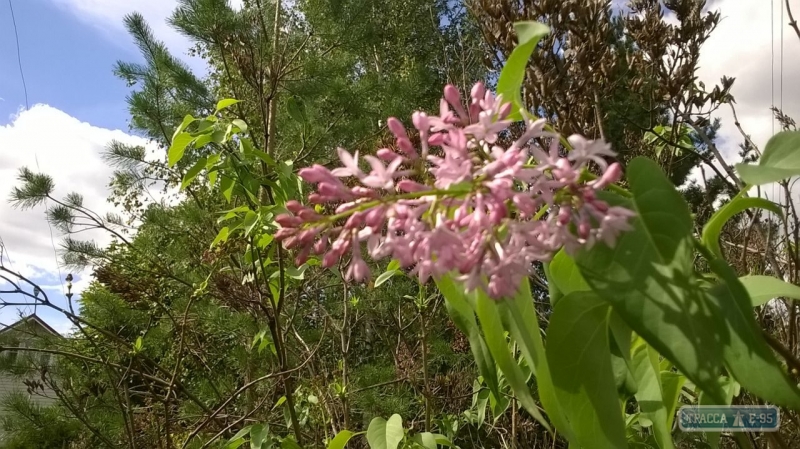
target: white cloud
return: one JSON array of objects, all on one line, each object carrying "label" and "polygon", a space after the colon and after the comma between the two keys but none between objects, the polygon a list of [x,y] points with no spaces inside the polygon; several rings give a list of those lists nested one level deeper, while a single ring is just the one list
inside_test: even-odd
[{"label": "white cloud", "polygon": [[[16,209],[8,202],[12,188],[17,184],[17,172],[23,166],[52,176],[55,184],[54,198],[60,198],[71,191],[83,194],[85,207],[103,215],[114,207],[106,201],[108,194],[107,186],[112,170],[101,158],[101,153],[109,141],[115,140],[134,145],[145,145],[147,140],[118,131],[92,126],[48,105],[38,104],[14,117],[9,125],[0,126],[0,235],[7,250],[3,263],[25,276],[39,282],[51,298],[62,296],[61,282],[53,246],[58,246],[61,237],[56,229],[50,229],[44,215],[44,207],[24,211]],[[75,273],[74,291],[77,295],[87,286],[90,279],[87,273]],[[110,240],[107,234],[98,231],[82,233],[81,237],[94,240],[103,245]],[[61,278],[68,273],[61,269]]]},{"label": "white cloud", "polygon": [[[188,63],[190,67],[199,73],[205,73],[206,65],[201,59],[188,57],[187,51],[191,45],[188,39],[169,26],[167,20],[179,2],[175,0],[49,0],[55,4],[74,14],[79,19],[95,27],[103,32],[110,41],[128,43],[133,42],[124,29],[123,17],[132,12],[139,12],[148,22],[156,37],[164,42],[173,53]],[[240,8],[243,0],[228,0],[234,8]]]}]

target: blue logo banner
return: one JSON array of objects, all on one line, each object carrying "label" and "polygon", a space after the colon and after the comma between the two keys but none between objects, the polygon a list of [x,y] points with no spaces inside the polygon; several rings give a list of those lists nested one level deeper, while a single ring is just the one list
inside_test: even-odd
[{"label": "blue logo banner", "polygon": [[780,410],[775,406],[755,406],[734,405],[730,406],[684,406],[679,409],[677,416],[680,429],[685,432],[741,432],[748,431],[763,432],[778,431],[780,424]]}]

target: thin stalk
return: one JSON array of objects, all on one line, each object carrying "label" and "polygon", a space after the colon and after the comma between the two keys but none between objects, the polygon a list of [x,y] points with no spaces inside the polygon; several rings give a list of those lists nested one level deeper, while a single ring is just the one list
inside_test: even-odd
[{"label": "thin stalk", "polygon": [[342,302],[343,312],[342,325],[340,330],[340,343],[342,362],[342,388],[341,399],[343,410],[343,415],[344,429],[350,429],[350,413],[349,400],[348,396],[349,376],[348,356],[349,350],[349,335],[348,310],[349,294],[348,285],[343,276],[342,281],[343,297]]},{"label": "thin stalk", "polygon": [[[431,417],[432,413],[431,400],[431,394],[428,371],[427,327],[427,323],[424,318],[425,305],[423,302],[419,309],[421,334],[422,366],[424,388],[425,414],[425,428],[427,432],[431,432]],[[420,299],[424,301],[424,286],[420,286],[420,291],[421,297]]]}]

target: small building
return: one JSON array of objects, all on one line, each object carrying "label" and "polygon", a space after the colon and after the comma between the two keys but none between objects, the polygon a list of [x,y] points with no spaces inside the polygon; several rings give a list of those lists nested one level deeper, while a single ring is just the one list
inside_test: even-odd
[{"label": "small building", "polygon": [[[51,366],[53,359],[52,354],[30,351],[5,349],[0,352],[0,421],[4,412],[2,403],[4,398],[13,393],[20,393],[28,396],[33,403],[42,406],[50,406],[57,402],[56,394],[41,381],[40,367]],[[60,334],[35,314],[23,318],[16,322],[0,329],[0,348],[27,348],[40,347],[50,338],[63,338]],[[3,431],[0,427],[0,442],[3,436]]]}]

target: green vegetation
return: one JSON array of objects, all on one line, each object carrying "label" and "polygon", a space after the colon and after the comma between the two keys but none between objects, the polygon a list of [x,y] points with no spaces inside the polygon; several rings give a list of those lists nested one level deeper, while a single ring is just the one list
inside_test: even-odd
[{"label": "green vegetation", "polygon": [[[778,182],[790,198],[790,178],[800,175],[800,139],[791,122],[760,153],[747,138],[735,170],[719,157],[713,111],[734,104],[729,78],[709,90],[696,80],[700,48],[719,21],[719,14],[703,12],[703,0],[635,2],[627,13],[612,9],[611,2],[509,1],[245,0],[242,10],[231,9],[225,0],[181,0],[169,23],[193,42],[192,52],[207,61],[211,73],[201,79],[157,41],[140,14],[127,16],[125,24],[144,57],[144,64],[119,62],[113,70],[132,90],[128,98],[132,129],[152,140],[159,153],[111,141],[104,157],[116,170],[109,199],[121,212],[103,217],[84,207],[80,191],[58,198],[51,177],[22,167],[11,201],[24,210],[49,204],[46,217],[63,236],[63,261],[75,270],[93,269],[93,284],[62,308],[23,276],[0,264],[0,275],[17,288],[15,298],[62,312],[75,326],[68,338],[42,340],[27,351],[55,355],[48,365],[23,357],[2,362],[2,371],[35,380],[56,394],[58,404],[43,408],[16,394],[3,400],[3,448],[426,448],[448,447],[573,448],[767,447],[762,433],[684,434],[673,420],[681,404],[774,404],[782,407],[782,431],[769,435],[770,447],[789,447],[800,439],[797,304],[800,267],[797,214],[791,201],[784,206],[748,196],[752,185]],[[422,283],[397,260],[366,261],[375,276],[367,282],[351,281],[349,255],[330,263],[288,245],[281,217],[315,191],[298,173],[305,166],[338,167],[337,147],[372,156],[379,149],[403,150],[386,117],[410,118],[417,109],[436,115],[443,86],[452,85],[466,98],[475,82],[483,82],[514,103],[514,119],[529,114],[549,118],[548,130],[608,140],[617,152],[626,176],[597,196],[636,214],[612,248],[603,243],[575,251],[558,251],[548,263],[536,263],[513,295],[496,300],[490,289],[469,290],[453,272]],[[498,135],[496,145],[507,149],[526,129],[519,120]],[[450,201],[480,187],[455,183],[435,191]],[[108,248],[80,238],[85,229],[100,229],[114,237]],[[606,167],[586,165],[574,185],[585,186]],[[536,136],[535,148],[550,140],[565,155],[575,144],[561,138]],[[687,179],[697,166],[714,174],[701,185]],[[313,212],[325,218],[349,213],[318,203]],[[677,25],[662,21],[661,7],[677,14]],[[433,179],[421,170],[407,176],[425,185]],[[550,220],[557,212],[541,207],[536,219]],[[0,342],[0,352],[13,351],[18,343]],[[418,133],[409,131],[408,139],[420,147]]]}]

